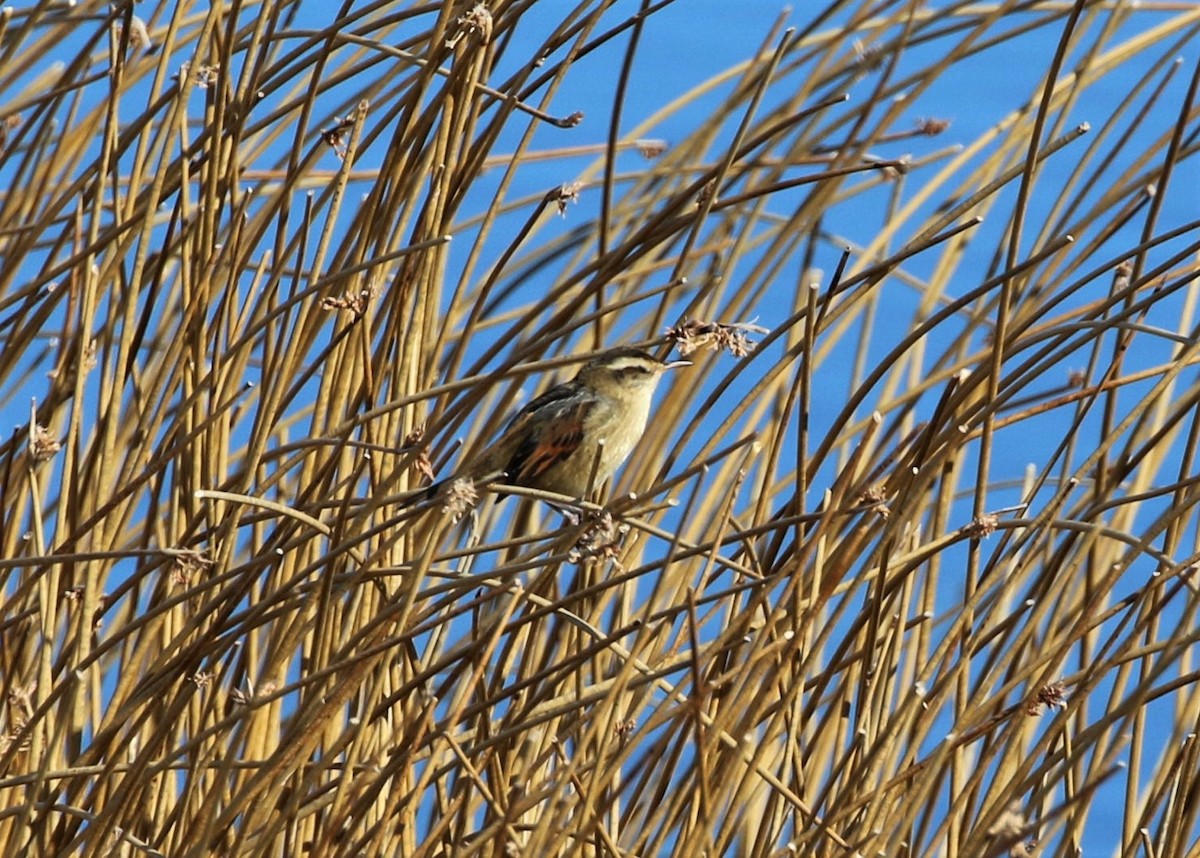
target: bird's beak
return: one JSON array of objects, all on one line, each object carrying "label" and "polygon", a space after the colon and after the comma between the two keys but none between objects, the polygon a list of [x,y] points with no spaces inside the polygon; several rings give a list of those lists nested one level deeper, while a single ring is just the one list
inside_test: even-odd
[{"label": "bird's beak", "polygon": [[692,365],[692,362],[687,360],[678,360],[663,364],[661,372],[662,370],[664,372],[668,370]]}]

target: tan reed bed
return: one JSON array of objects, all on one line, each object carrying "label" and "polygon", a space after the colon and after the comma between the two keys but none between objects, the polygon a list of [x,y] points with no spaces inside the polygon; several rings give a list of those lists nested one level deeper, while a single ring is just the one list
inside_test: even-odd
[{"label": "tan reed bed", "polygon": [[[702,55],[664,56],[665,31],[705,4],[530,3],[308,5],[304,3],[26,3],[0,13],[0,401],[14,428],[1,444],[0,851],[3,855],[530,856],[1076,856],[1085,842],[1124,856],[1181,856],[1197,849],[1197,429],[1195,56],[1200,11],[1191,3],[835,3],[769,19],[746,4],[761,46],[645,114],[655,61],[703,63]],[[664,384],[650,430],[595,512],[576,526],[529,498],[481,503],[465,521],[410,494],[581,357],[618,342],[670,346],[696,363]],[[936,84],[980,91],[1031,60],[1041,81],[976,137],[908,112]],[[580,75],[603,81],[608,101],[574,103]],[[699,116],[684,137],[660,140],[663,121]]]}]

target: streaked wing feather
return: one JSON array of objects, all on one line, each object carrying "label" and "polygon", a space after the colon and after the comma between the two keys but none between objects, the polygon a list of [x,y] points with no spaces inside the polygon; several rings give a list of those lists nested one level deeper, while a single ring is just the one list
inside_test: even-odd
[{"label": "streaked wing feather", "polygon": [[516,484],[529,484],[574,453],[583,441],[585,417],[595,402],[588,400],[577,401],[557,404],[553,401],[542,403],[538,410],[548,416],[543,431],[529,436],[517,449],[505,470],[512,482]]},{"label": "streaked wing feather", "polygon": [[[525,434],[527,424],[534,420],[534,415],[540,412],[553,410],[555,404],[570,398],[574,392],[570,385],[563,384],[555,387],[527,403],[507,423],[498,437],[489,445],[489,449],[500,450],[510,447]],[[509,468],[512,458],[508,462],[496,463],[496,467],[503,467],[511,480],[513,475]]]}]

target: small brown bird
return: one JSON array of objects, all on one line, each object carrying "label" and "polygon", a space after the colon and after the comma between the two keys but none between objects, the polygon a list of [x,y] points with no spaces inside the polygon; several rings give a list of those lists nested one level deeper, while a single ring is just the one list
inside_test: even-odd
[{"label": "small brown bird", "polygon": [[495,441],[470,458],[450,479],[429,487],[428,496],[433,498],[443,485],[465,478],[475,481],[496,481],[583,498],[591,487],[606,481],[625,460],[645,431],[654,392],[664,371],[691,364],[687,361],[664,362],[641,350],[623,346],[588,361],[571,381],[555,386],[523,407]]}]

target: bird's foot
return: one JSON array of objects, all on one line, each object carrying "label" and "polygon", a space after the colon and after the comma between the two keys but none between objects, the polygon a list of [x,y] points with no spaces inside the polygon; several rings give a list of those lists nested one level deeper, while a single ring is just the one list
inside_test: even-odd
[{"label": "bird's foot", "polygon": [[570,527],[577,527],[583,522],[583,512],[580,508],[560,503],[547,501],[552,508],[562,516],[566,525]]}]

